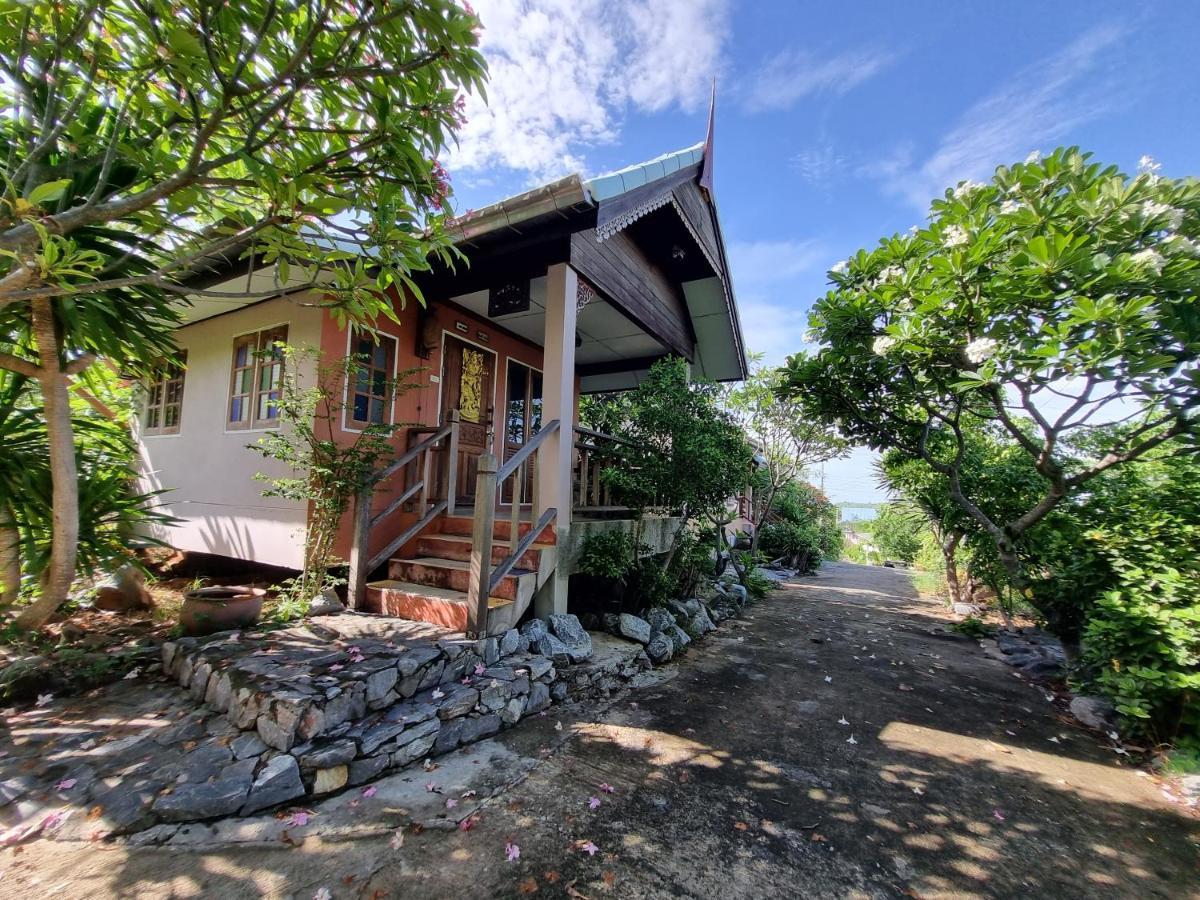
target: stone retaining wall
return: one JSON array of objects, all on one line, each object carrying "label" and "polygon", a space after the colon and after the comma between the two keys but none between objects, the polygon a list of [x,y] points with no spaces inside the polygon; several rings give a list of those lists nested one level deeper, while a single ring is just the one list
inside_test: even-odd
[{"label": "stone retaining wall", "polygon": [[188,777],[154,802],[152,811],[160,821],[181,822],[234,814],[246,815],[309,795],[326,794],[487,737],[549,707],[551,701],[612,691],[651,664],[636,646],[607,656],[603,664],[572,663],[572,659],[586,660],[592,656],[592,639],[573,616],[564,616],[553,634],[538,620],[494,638],[471,642],[455,635],[418,647],[376,637],[356,637],[353,643],[329,639],[304,628],[255,636],[232,633],[207,639],[185,638],[163,645],[163,671],[243,733],[230,744],[233,760],[205,778]]}]

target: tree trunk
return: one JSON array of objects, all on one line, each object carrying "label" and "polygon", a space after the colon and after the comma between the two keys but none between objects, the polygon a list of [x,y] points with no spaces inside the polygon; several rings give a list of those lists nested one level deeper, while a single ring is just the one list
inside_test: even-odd
[{"label": "tree trunk", "polygon": [[0,608],[10,606],[19,598],[21,570],[20,561],[20,537],[16,527],[15,518],[8,503],[0,501]]},{"label": "tree trunk", "polygon": [[944,559],[946,579],[951,605],[962,603],[962,591],[957,566],[956,551],[962,536],[956,533],[941,541],[941,547]]},{"label": "tree trunk", "polygon": [[38,375],[46,419],[52,486],[52,536],[50,560],[42,579],[40,595],[15,621],[19,629],[41,628],[67,599],[75,573],[79,528],[78,481],[69,395],[69,375],[64,372],[50,299],[40,298],[33,301],[33,331],[37,342],[41,368]]}]

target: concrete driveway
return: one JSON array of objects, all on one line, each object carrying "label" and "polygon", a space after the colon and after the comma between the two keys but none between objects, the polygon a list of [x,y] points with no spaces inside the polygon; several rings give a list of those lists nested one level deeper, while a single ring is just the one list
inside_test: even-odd
[{"label": "concrete driveway", "polygon": [[369,794],[347,793],[313,808],[307,823],[281,819],[255,829],[238,822],[196,827],[188,839],[166,848],[39,843],[0,853],[0,896],[120,897],[649,897],[1199,897],[1200,822],[1162,800],[1158,785],[1063,713],[1063,702],[982,653],[976,642],[945,632],[942,610],[915,598],[906,572],[831,563],[817,576],[784,587],[691,649],[682,662],[657,670],[642,688],[603,704],[556,707],[500,738],[439,759],[437,768],[384,778]]}]

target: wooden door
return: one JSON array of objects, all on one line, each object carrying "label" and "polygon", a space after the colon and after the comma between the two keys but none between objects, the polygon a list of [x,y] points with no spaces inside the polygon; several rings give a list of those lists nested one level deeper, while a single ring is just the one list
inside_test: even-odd
[{"label": "wooden door", "polygon": [[447,335],[443,356],[441,421],[447,421],[450,411],[457,410],[460,415],[456,502],[471,502],[474,496],[479,455],[491,449],[494,417],[494,392],[496,357],[493,352]]}]

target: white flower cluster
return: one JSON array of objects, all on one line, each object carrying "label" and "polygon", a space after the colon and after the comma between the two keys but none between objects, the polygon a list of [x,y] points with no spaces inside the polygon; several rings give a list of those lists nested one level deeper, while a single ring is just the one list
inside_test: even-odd
[{"label": "white flower cluster", "polygon": [[1147,248],[1131,255],[1131,260],[1135,266],[1151,270],[1154,275],[1160,275],[1166,261],[1162,255],[1152,248]]},{"label": "white flower cluster", "polygon": [[904,270],[899,266],[891,265],[882,269],[872,283],[873,288],[902,278],[904,274]]},{"label": "white flower cluster", "polygon": [[843,274],[848,270],[849,260],[842,260],[835,264],[829,271],[833,274]]},{"label": "white flower cluster", "polygon": [[950,248],[965,245],[968,241],[969,237],[967,232],[961,226],[953,225],[946,229],[943,233],[942,243],[945,247]]},{"label": "white flower cluster", "polygon": [[1169,252],[1173,254],[1196,256],[1200,256],[1200,242],[1186,237],[1182,235],[1175,235],[1161,245]]},{"label": "white flower cluster", "polygon": [[1011,215],[1017,213],[1023,208],[1023,204],[1019,201],[1014,199],[1006,199],[1001,205],[999,209],[1000,214],[1005,215]]},{"label": "white flower cluster", "polygon": [[1145,219],[1150,220],[1166,219],[1166,226],[1168,230],[1175,231],[1181,227],[1184,215],[1183,210],[1155,201],[1145,201],[1141,207],[1141,214]]},{"label": "white flower cluster", "polygon": [[971,180],[967,180],[959,183],[953,192],[953,196],[957,199],[962,200],[967,198],[976,191],[983,189],[986,186],[979,182]]},{"label": "white flower cluster", "polygon": [[1025,164],[1035,164],[1041,161],[1042,155],[1040,151],[1034,150],[1026,157]]},{"label": "white flower cluster", "polygon": [[882,335],[875,338],[873,345],[873,352],[878,355],[886,355],[898,342],[895,337]]},{"label": "white flower cluster", "polygon": [[969,361],[975,364],[982,363],[994,355],[998,347],[997,341],[991,338],[981,337],[973,340],[967,344],[965,351],[967,357]]},{"label": "white flower cluster", "polygon": [[1154,175],[1158,173],[1161,168],[1161,164],[1157,162],[1154,158],[1149,155],[1144,155],[1139,158],[1138,167],[1139,172]]}]

